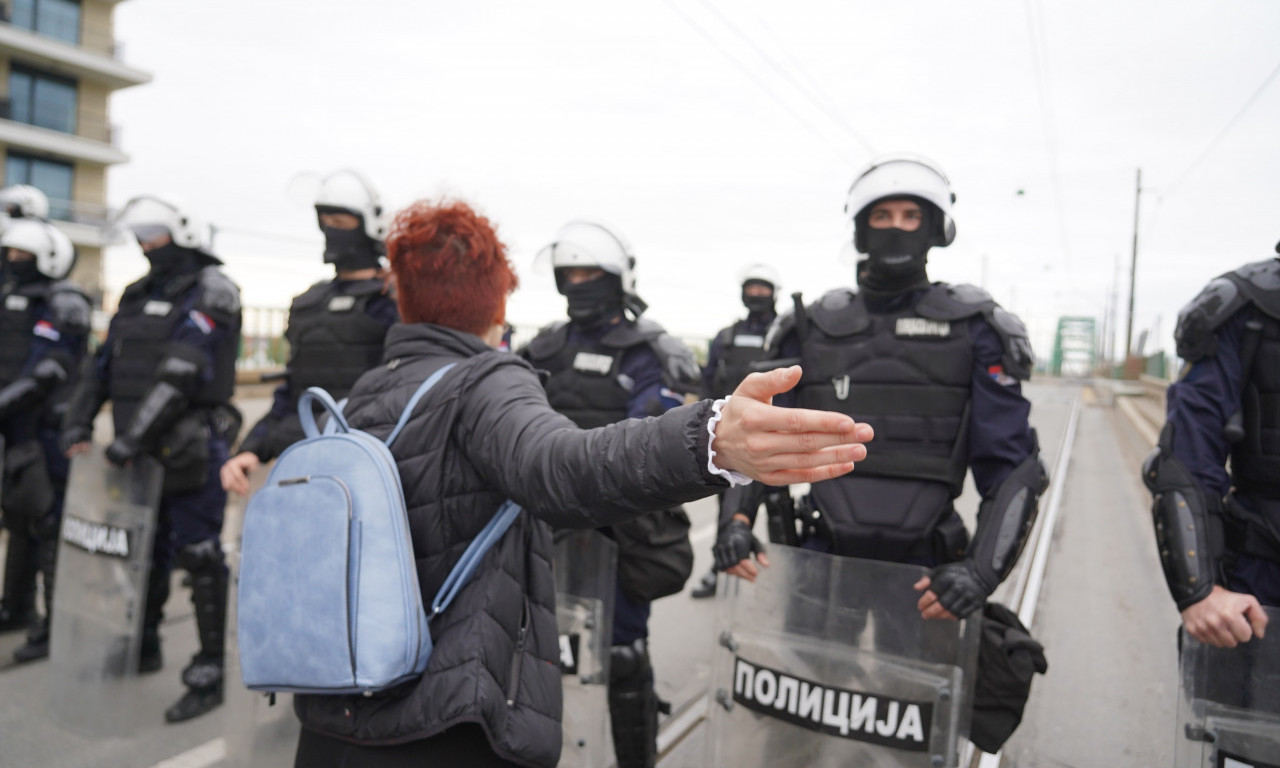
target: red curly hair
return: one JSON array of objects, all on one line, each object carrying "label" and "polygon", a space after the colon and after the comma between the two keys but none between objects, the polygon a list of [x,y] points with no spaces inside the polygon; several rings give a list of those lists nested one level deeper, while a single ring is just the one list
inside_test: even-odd
[{"label": "red curly hair", "polygon": [[508,260],[506,247],[499,239],[492,223],[465,203],[458,201],[424,201],[416,202],[398,212],[392,221],[386,242],[388,259],[395,278],[400,317],[404,323],[431,323],[482,336],[495,325],[505,321],[505,299],[518,285],[517,275]]}]

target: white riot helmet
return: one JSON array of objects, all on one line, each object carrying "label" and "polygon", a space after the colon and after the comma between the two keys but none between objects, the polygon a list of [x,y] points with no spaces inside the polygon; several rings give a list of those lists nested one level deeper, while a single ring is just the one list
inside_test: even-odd
[{"label": "white riot helmet", "polygon": [[0,211],[14,219],[26,218],[47,219],[49,212],[49,202],[47,196],[39,189],[30,185],[20,184],[4,188],[0,192]]},{"label": "white riot helmet", "polygon": [[56,280],[64,279],[71,272],[76,260],[76,253],[70,238],[55,226],[47,222],[35,219],[20,219],[11,222],[0,239],[0,249],[6,258],[8,249],[15,249],[31,253],[34,257],[36,271],[48,278]]},{"label": "white riot helmet", "polygon": [[141,242],[148,240],[166,232],[176,246],[199,251],[211,258],[212,228],[202,220],[189,213],[185,206],[174,198],[143,195],[130,199],[116,218],[116,228],[129,230]]},{"label": "white riot helmet", "polygon": [[778,272],[772,266],[761,263],[754,263],[743,269],[740,274],[740,284],[744,285],[749,282],[763,282],[771,285],[776,295],[780,293],[782,288]]},{"label": "white riot helmet", "polygon": [[955,198],[946,175],[929,161],[913,156],[899,155],[877,160],[854,180],[848,194],[844,211],[855,223],[854,243],[858,251],[865,253],[864,234],[858,227],[859,216],[872,204],[885,198],[908,197],[918,198],[932,204],[940,215],[930,245],[944,248],[954,240],[957,231],[951,215],[951,208]]},{"label": "white riot helmet", "polygon": [[[564,225],[557,234],[555,241],[541,249],[535,258],[535,266],[541,268],[549,266],[555,271],[557,290],[569,299],[570,317],[576,320],[593,317],[607,311],[610,305],[628,309],[638,318],[648,306],[636,295],[635,256],[630,243],[614,228],[596,221],[577,220]],[[595,296],[601,289],[597,286],[591,290],[591,296],[577,295],[581,292],[566,283],[562,271],[569,268],[598,268],[617,279],[613,297]]]},{"label": "white riot helmet", "polygon": [[584,220],[577,220],[564,225],[557,234],[555,241],[543,248],[536,257],[536,261],[543,264],[548,262],[553,270],[571,267],[598,268],[619,277],[624,295],[635,296],[635,255],[628,241],[617,230],[602,223]]},{"label": "white riot helmet", "polygon": [[352,169],[343,169],[330,174],[321,181],[315,202],[318,213],[322,213],[322,208],[340,209],[361,218],[365,233],[369,238],[379,241],[385,241],[387,230],[387,224],[381,199],[376,190],[362,174]]}]

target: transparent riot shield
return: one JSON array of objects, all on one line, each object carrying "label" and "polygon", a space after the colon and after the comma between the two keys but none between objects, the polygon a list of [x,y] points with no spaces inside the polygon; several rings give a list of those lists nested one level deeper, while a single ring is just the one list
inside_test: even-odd
[{"label": "transparent riot shield", "polygon": [[958,739],[967,732],[978,646],[980,619],[922,621],[916,606],[919,595],[911,586],[927,571],[915,566],[839,557],[775,544],[769,551],[770,565],[754,584],[735,578],[723,578],[717,601],[717,647],[714,661],[706,764],[770,768],[856,766],[894,768],[955,766],[958,759]]},{"label": "transparent riot shield", "polygon": [[1183,631],[1181,657],[1178,731],[1175,751],[1177,768],[1280,768],[1280,634],[1274,630],[1280,626],[1280,608],[1263,608],[1269,620],[1267,636],[1232,649],[1214,647],[1197,642]]},{"label": "transparent riot shield", "polygon": [[595,768],[609,764],[614,756],[608,739],[609,721],[607,690],[617,564],[617,548],[613,541],[593,530],[557,534],[554,558],[557,612],[563,686],[563,739],[560,767]]},{"label": "transparent riot shield", "polygon": [[[224,677],[225,712],[224,719],[224,737],[226,745],[226,768],[288,768],[293,765],[300,732],[300,724],[293,710],[291,694],[283,693],[270,696],[244,688],[238,656],[237,629],[237,602],[234,597],[238,592],[240,537],[247,500],[232,494],[224,526],[233,541],[224,543],[231,575],[226,637],[226,667]],[[264,485],[270,467],[260,467],[250,478],[250,496]]]},{"label": "transparent riot shield", "polygon": [[144,714],[128,704],[130,684],[137,675],[144,605],[164,469],[151,456],[139,456],[128,467],[117,467],[106,460],[101,446],[93,446],[89,452],[76,456],[70,465],[57,562],[57,598],[53,607],[48,685],[50,711],[55,720],[72,729],[96,735],[128,735],[142,726]]}]

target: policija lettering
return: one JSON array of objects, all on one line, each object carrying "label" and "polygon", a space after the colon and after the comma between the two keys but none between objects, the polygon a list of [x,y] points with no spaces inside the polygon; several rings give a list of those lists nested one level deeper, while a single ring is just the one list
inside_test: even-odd
[{"label": "policija lettering", "polygon": [[126,529],[113,527],[108,525],[87,521],[68,515],[63,522],[61,536],[65,542],[93,554],[101,554],[128,559],[131,551],[130,532]]},{"label": "policija lettering", "polygon": [[801,727],[835,736],[913,751],[926,751],[929,743],[928,735],[933,723],[932,702],[913,702],[834,687],[803,679],[735,657],[733,701],[751,710]]}]

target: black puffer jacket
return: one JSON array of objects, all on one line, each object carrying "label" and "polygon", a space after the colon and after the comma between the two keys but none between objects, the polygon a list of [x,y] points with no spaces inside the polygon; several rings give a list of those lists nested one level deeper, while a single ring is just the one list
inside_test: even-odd
[{"label": "black puffer jacket", "polygon": [[508,496],[527,509],[489,553],[452,605],[430,625],[436,646],[425,674],[417,681],[374,696],[296,696],[296,709],[305,727],[365,744],[394,744],[427,738],[463,721],[481,724],[498,756],[527,766],[555,766],[560,752],[561,687],[549,526],[593,528],[709,495],[725,484],[706,470],[708,402],[679,407],[658,418],[628,421],[585,432],[550,408],[536,372],[516,355],[490,350],[475,336],[432,325],[394,325],[387,338],[385,364],[365,374],[352,390],[346,412],[351,425],[385,438],[419,383],[448,362],[458,363],[422,401],[393,447],[405,493],[420,585],[427,606],[462,552]]}]

